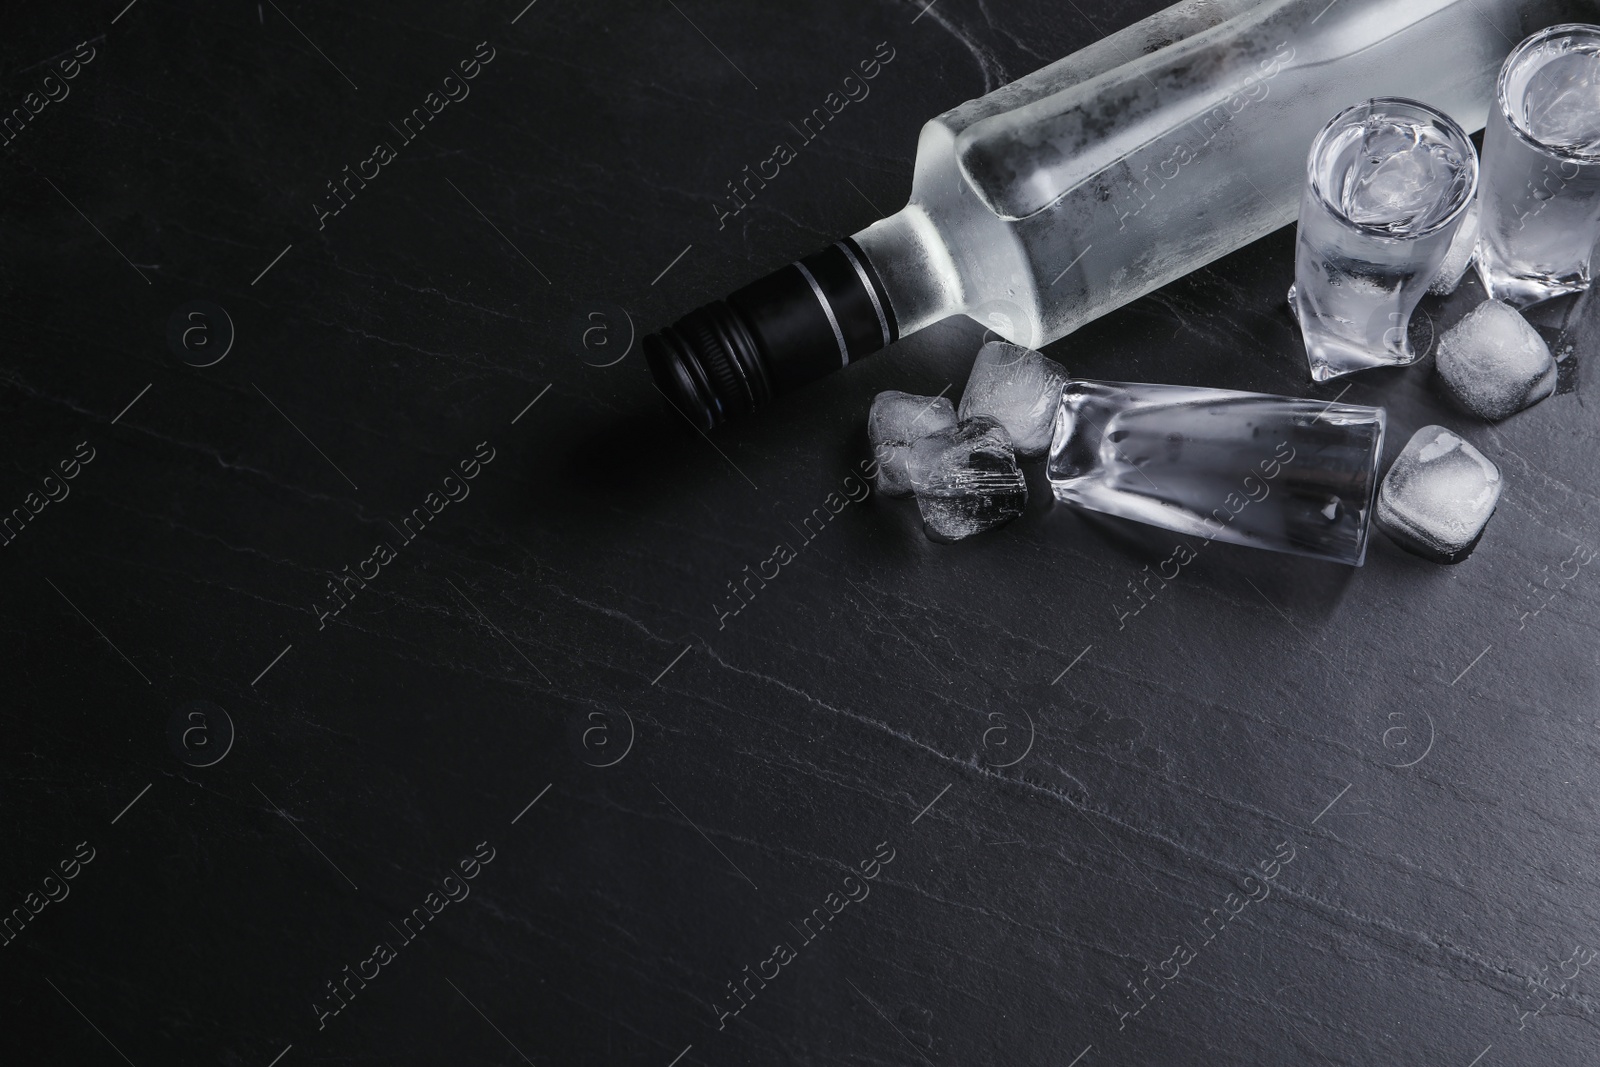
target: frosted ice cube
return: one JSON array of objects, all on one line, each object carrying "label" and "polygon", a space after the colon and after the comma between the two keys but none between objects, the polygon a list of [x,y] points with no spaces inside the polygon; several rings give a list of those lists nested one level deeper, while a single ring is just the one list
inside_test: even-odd
[{"label": "frosted ice cube", "polygon": [[1441,337],[1436,358],[1438,373],[1457,402],[1468,412],[1491,421],[1501,420],[1551,395],[1557,381],[1557,367],[1543,338],[1516,310],[1499,301],[1485,301]]},{"label": "frosted ice cube", "polygon": [[956,427],[957,420],[953,404],[948,398],[920,396],[890,389],[880,393],[874,399],[868,418],[868,437],[878,464],[876,482],[878,490],[885,495],[904,496],[912,491],[906,468],[912,445],[927,434]]},{"label": "frosted ice cube", "polygon": [[1443,426],[1429,425],[1416,432],[1390,468],[1380,488],[1375,513],[1377,524],[1402,547],[1437,562],[1454,563],[1466,558],[1479,541],[1503,489],[1499,468],[1470,444]]},{"label": "frosted ice cube", "polygon": [[1359,150],[1349,154],[1340,205],[1346,217],[1356,222],[1397,231],[1423,229],[1434,224],[1457,200],[1459,188],[1470,180],[1471,166],[1450,145],[1440,142],[1437,132],[1409,122],[1375,117],[1362,129]]},{"label": "frosted ice cube", "polygon": [[1001,341],[993,341],[984,345],[978,354],[960,404],[959,417],[964,420],[984,415],[995,419],[1006,429],[1017,456],[1032,457],[1044,454],[1050,447],[1055,413],[1063,384],[1068,380],[1068,373],[1061,365],[1033,350]]},{"label": "frosted ice cube", "polygon": [[1027,500],[1027,486],[1016,461],[1009,435],[996,419],[978,416],[920,439],[913,447],[908,472],[924,522],[931,532],[948,540],[958,540],[1003,524],[1021,515]]},{"label": "frosted ice cube", "polygon": [[1589,154],[1600,148],[1600,57],[1588,50],[1570,52],[1553,59],[1541,67],[1526,88],[1523,105],[1526,128],[1538,139],[1545,144]]},{"label": "frosted ice cube", "polygon": [[1474,259],[1479,231],[1479,212],[1478,203],[1475,198],[1464,213],[1458,230],[1428,291],[1436,295],[1449,295],[1457,289]]}]

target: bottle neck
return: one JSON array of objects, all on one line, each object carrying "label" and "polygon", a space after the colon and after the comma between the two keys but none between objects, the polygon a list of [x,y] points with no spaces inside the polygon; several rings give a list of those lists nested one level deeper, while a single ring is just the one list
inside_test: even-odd
[{"label": "bottle neck", "polygon": [[732,417],[756,411],[778,394],[790,391],[892,344],[899,334],[890,296],[865,253],[848,237],[698,309],[644,339],[643,348],[659,389],[695,424],[708,431]]},{"label": "bottle neck", "polygon": [[958,271],[944,239],[924,208],[914,203],[852,235],[855,242],[866,255],[889,298],[900,338],[964,310]]},{"label": "bottle neck", "polygon": [[924,208],[914,204],[858,233],[696,310],[644,339],[643,349],[659,390],[696,426],[709,431],[730,418],[759,410],[777,395],[792,390],[892,344],[897,338],[964,310],[961,286],[948,244]]}]

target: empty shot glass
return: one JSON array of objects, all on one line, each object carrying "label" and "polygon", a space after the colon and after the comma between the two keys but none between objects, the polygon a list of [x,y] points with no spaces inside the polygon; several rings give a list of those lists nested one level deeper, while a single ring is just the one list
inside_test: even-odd
[{"label": "empty shot glass", "polygon": [[1492,297],[1518,308],[1589,287],[1592,251],[1600,234],[1600,26],[1567,24],[1550,27],[1524,40],[1504,61],[1485,132],[1478,266],[1479,277]]},{"label": "empty shot glass", "polygon": [[1235,391],[1181,386],[1071,380],[1062,389],[1047,472],[1054,496],[1064,503],[1180,532],[1200,540],[1189,552],[1215,539],[1360,566],[1366,551],[1386,419],[1382,408]]},{"label": "empty shot glass", "polygon": [[1411,314],[1437,274],[1475,193],[1479,167],[1474,146],[1456,121],[1426,104],[1399,98],[1378,98],[1350,107],[1334,117],[1312,141],[1298,224],[1295,279],[1288,298],[1302,331],[1311,377],[1318,382],[1367,368],[1406,365],[1420,358],[1406,336]]}]

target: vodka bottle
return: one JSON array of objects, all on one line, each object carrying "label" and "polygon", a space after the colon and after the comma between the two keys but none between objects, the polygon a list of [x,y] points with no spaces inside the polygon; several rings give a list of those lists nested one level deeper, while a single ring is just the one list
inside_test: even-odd
[{"label": "vodka bottle", "polygon": [[646,356],[660,389],[692,420],[707,430],[950,315],[967,314],[1014,343],[1039,347],[1295,219],[1310,141],[1331,115],[1364,98],[1394,96],[1426,100],[1471,132],[1485,126],[1499,67],[1516,42],[1550,23],[1598,21],[1598,0],[1186,0],[1072,55],[933,119],[921,131],[910,202],[902,211],[692,313],[644,340]]}]

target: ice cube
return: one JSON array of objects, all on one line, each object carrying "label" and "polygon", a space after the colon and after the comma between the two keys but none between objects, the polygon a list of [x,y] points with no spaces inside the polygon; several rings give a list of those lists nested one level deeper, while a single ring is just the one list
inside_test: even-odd
[{"label": "ice cube", "polygon": [[1535,329],[1514,309],[1499,301],[1484,301],[1441,337],[1437,352],[1437,370],[1449,391],[1464,410],[1490,421],[1499,421],[1551,395],[1557,382],[1557,368],[1546,344]]},{"label": "ice cube", "polygon": [[1436,562],[1453,563],[1463,560],[1477,544],[1495,508],[1503,485],[1498,467],[1465,440],[1443,427],[1429,424],[1416,432],[1390,468],[1380,487],[1375,514],[1379,527],[1404,548]]},{"label": "ice cube", "polygon": [[1449,295],[1457,289],[1474,259],[1479,231],[1479,212],[1478,203],[1475,198],[1465,212],[1443,262],[1428,291],[1436,295]]},{"label": "ice cube", "polygon": [[868,437],[878,464],[876,482],[878,490],[885,495],[904,496],[912,491],[906,467],[912,445],[927,434],[955,427],[957,421],[953,404],[948,398],[920,396],[890,389],[880,393],[874,399],[868,418]]},{"label": "ice cube", "polygon": [[1544,144],[1588,155],[1600,148],[1600,57],[1590,50],[1570,52],[1553,59],[1541,67],[1526,88],[1523,103],[1526,127],[1532,135]]},{"label": "ice cube", "polygon": [[908,472],[924,522],[931,532],[947,540],[958,540],[1003,524],[1021,515],[1027,500],[1026,482],[1016,462],[1009,434],[995,418],[978,416],[922,438],[912,447]]},{"label": "ice cube", "polygon": [[1348,189],[1347,212],[1355,222],[1387,222],[1396,214],[1420,206],[1433,197],[1428,188],[1436,178],[1436,162],[1430,154],[1416,149],[1407,138],[1399,138],[1389,126],[1368,137],[1360,168]]},{"label": "ice cube", "polygon": [[1459,191],[1470,181],[1471,167],[1450,145],[1442,141],[1437,129],[1377,116],[1362,129],[1360,143],[1348,158],[1340,206],[1346,217],[1355,222],[1399,232],[1420,230],[1432,225],[1458,202]]},{"label": "ice cube", "polygon": [[984,345],[978,354],[960,404],[959,417],[964,420],[983,415],[994,418],[1007,430],[1015,454],[1025,457],[1041,456],[1050,448],[1055,413],[1062,387],[1069,377],[1064,367],[1034,350],[1004,342],[993,341]]}]

